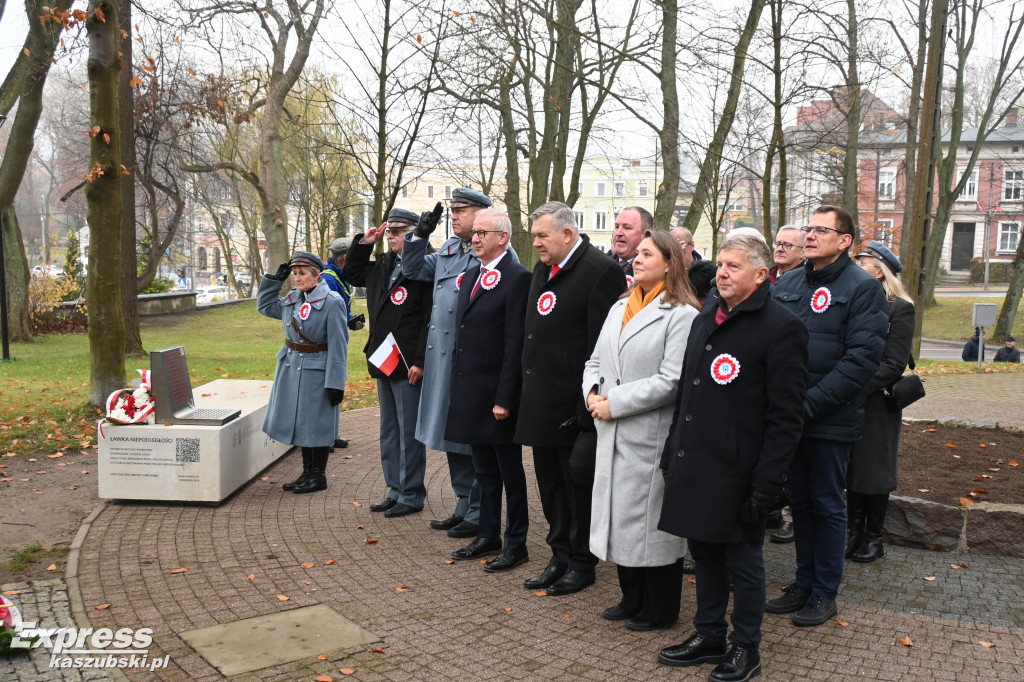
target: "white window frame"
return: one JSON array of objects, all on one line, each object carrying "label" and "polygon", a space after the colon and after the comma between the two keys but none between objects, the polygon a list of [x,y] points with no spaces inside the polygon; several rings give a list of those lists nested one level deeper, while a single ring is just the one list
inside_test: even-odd
[{"label": "white window frame", "polygon": [[1017,221],[1000,221],[997,242],[997,253],[1015,253],[1018,245],[1021,234],[1021,223]]},{"label": "white window frame", "polygon": [[879,170],[878,175],[877,191],[879,199],[895,199],[895,194],[897,173],[896,169],[890,168],[884,168]]},{"label": "white window frame", "polygon": [[978,169],[974,169],[971,173],[961,192],[956,199],[958,201],[965,201],[976,202],[977,200],[978,177],[979,177]]},{"label": "white window frame", "polygon": [[401,194],[402,198],[408,198],[409,193],[409,189],[407,185],[401,188]]},{"label": "white window frame", "polygon": [[740,197],[736,197],[738,198],[731,199],[728,205],[726,210],[730,212],[741,212],[745,211],[744,198]]},{"label": "white window frame", "polygon": [[595,196],[600,197],[606,197],[606,182],[595,182]]},{"label": "white window frame", "polygon": [[625,197],[626,189],[626,185],[624,181],[619,181],[614,183],[613,188],[615,197]]},{"label": "white window frame", "polygon": [[877,221],[879,228],[876,233],[876,238],[888,247],[892,246],[893,219],[878,219]]},{"label": "white window frame", "polygon": [[649,188],[647,180],[642,180],[637,182],[637,197],[647,197],[649,192]]},{"label": "white window frame", "polygon": [[445,185],[444,187],[445,195],[445,199],[449,201],[452,197],[452,186],[450,185]]},{"label": "white window frame", "polygon": [[1003,177],[1002,194],[1002,200],[1007,201],[1020,202],[1024,196],[1024,170],[1013,168],[1004,168]]},{"label": "white window frame", "polygon": [[581,209],[576,211],[574,208],[573,212],[576,223],[578,228],[582,228],[585,224],[585,211]]},{"label": "white window frame", "polygon": [[594,225],[594,229],[598,231],[607,231],[607,225],[608,211],[595,211],[594,216],[595,220]]}]

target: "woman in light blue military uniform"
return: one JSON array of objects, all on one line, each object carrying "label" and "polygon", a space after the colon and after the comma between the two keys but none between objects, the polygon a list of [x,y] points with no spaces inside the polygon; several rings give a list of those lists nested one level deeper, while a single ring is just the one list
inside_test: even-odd
[{"label": "woman in light blue military uniform", "polygon": [[[325,264],[315,254],[299,251],[294,254],[289,262],[281,264],[275,274],[263,276],[258,295],[258,310],[263,316],[282,320],[286,343],[277,354],[275,377],[263,431],[274,440],[302,447],[303,472],[296,480],[286,483],[283,488],[299,494],[323,490],[327,487],[325,470],[330,448],[337,437],[339,417],[337,406],[342,402],[347,379],[348,311],[343,298],[331,290],[320,276]],[[296,288],[279,298],[281,284],[291,273]]]}]

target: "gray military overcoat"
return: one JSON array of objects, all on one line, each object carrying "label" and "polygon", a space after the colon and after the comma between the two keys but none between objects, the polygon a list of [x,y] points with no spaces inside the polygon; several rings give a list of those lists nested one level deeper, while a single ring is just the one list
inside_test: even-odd
[{"label": "gray military overcoat", "polygon": [[339,409],[331,406],[325,388],[345,389],[347,378],[347,352],[348,346],[347,309],[343,298],[322,281],[308,293],[306,319],[302,319],[304,306],[301,301],[301,293],[296,288],[279,298],[281,282],[264,276],[258,294],[258,311],[266,317],[282,320],[286,339],[306,344],[290,325],[293,318],[305,336],[317,343],[327,343],[327,352],[301,353],[284,346],[278,351],[274,383],[263,428],[265,433],[279,442],[305,447],[320,447],[333,445],[338,433]]},{"label": "gray military overcoat", "polygon": [[629,567],[651,567],[672,564],[685,554],[685,540],[658,530],[665,484],[659,465],[663,448],[671,426],[687,337],[697,312],[692,306],[670,306],[662,297],[641,309],[623,329],[622,321],[627,299],[621,299],[612,306],[604,323],[593,353],[584,368],[583,391],[585,397],[596,387],[598,394],[608,397],[613,418],[609,421],[596,420],[597,446],[589,548],[599,558]]}]

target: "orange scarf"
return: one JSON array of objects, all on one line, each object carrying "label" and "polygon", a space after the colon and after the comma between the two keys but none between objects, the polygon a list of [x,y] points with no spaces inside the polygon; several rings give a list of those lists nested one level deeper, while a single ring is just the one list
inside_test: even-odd
[{"label": "orange scarf", "polygon": [[648,293],[644,294],[639,286],[634,288],[628,300],[623,317],[622,327],[624,328],[629,321],[645,307],[660,296],[664,289],[664,280]]}]

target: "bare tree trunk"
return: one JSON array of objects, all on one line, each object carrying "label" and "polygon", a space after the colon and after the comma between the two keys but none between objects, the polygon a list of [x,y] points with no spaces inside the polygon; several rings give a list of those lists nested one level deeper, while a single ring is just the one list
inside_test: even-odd
[{"label": "bare tree trunk", "polygon": [[843,206],[852,217],[855,230],[859,224],[859,192],[858,175],[859,135],[861,124],[861,86],[858,73],[859,52],[858,47],[858,28],[856,6],[856,0],[847,0],[848,9],[847,38],[848,51],[847,56],[847,102],[846,123],[847,129],[844,162],[843,181]]},{"label": "bare tree trunk", "polygon": [[[132,71],[133,39],[121,40],[122,64],[118,78],[119,95],[120,149],[121,162],[131,175],[125,176],[121,183],[122,221],[122,240],[121,244],[122,266],[121,297],[125,329],[125,355],[138,357],[144,355],[137,305],[137,293],[142,289],[137,286],[137,259],[135,205],[135,174],[137,170],[135,147],[135,122],[133,90],[131,86]],[[118,27],[130,36],[132,31],[131,10],[131,0],[117,0]]]},{"label": "bare tree trunk", "polygon": [[89,403],[100,407],[111,392],[125,386],[125,336],[124,317],[121,310],[122,254],[122,203],[120,150],[121,142],[118,77],[121,66],[119,54],[119,30],[116,5],[105,0],[90,0],[86,25],[89,41],[88,66],[91,121],[90,178],[86,185],[87,213],[90,230],[89,267],[87,282],[88,317],[91,364]]},{"label": "bare tree trunk", "polygon": [[679,104],[676,77],[677,40],[678,30],[678,0],[662,0],[662,34],[660,79],[663,104],[663,125],[659,132],[664,176],[657,189],[655,200],[654,224],[657,229],[670,229],[679,190],[680,176],[679,141]]},{"label": "bare tree trunk", "polygon": [[745,25],[737,42],[726,102],[721,117],[702,165],[699,177],[690,208],[683,225],[693,233],[699,224],[700,218],[705,211],[713,188],[712,183],[716,182],[723,149],[734,119],[742,86],[748,48],[758,25],[766,0],[752,0]]},{"label": "bare tree trunk", "polygon": [[[918,134],[924,71],[924,63],[928,41],[928,30],[927,25],[929,4],[928,0],[921,0],[918,4],[918,43],[916,59],[913,70],[908,110],[905,161],[905,187],[904,196],[908,198],[914,196],[914,184],[916,180],[916,154],[918,147]],[[901,255],[907,253],[910,243],[910,227],[913,219],[913,203],[908,200],[904,208],[900,245]]]},{"label": "bare tree trunk", "polygon": [[1007,292],[999,312],[993,338],[1002,339],[1011,335],[1016,316],[1024,291],[1024,234],[1018,236],[1018,244],[1013,263],[1013,271]]}]

